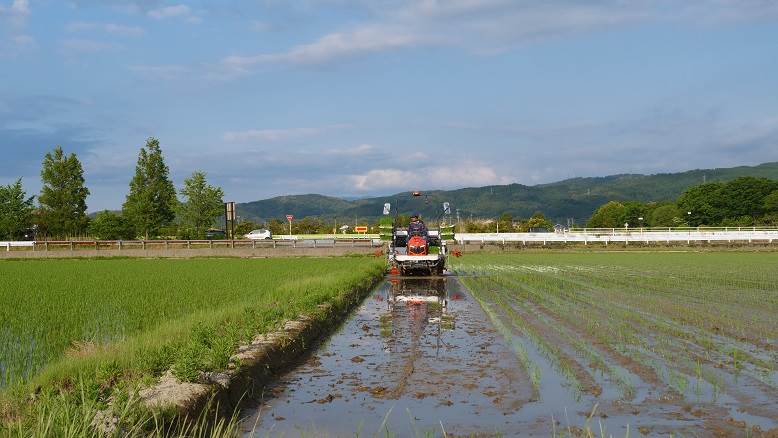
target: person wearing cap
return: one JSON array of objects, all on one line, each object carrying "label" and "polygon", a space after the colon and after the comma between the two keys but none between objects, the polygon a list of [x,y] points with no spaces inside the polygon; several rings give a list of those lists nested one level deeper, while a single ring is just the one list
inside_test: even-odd
[{"label": "person wearing cap", "polygon": [[420,217],[419,213],[414,213],[410,218],[410,222],[408,228],[408,237],[417,236],[421,236],[426,240],[428,236],[428,231],[426,226]]}]

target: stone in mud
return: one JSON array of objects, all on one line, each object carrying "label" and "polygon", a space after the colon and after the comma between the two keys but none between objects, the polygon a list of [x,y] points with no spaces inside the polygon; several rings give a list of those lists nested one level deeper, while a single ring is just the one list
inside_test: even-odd
[{"label": "stone in mud", "polygon": [[316,401],[316,403],[322,404],[331,403],[335,398],[335,396],[331,394],[328,394],[327,396],[323,398]]},{"label": "stone in mud", "polygon": [[176,379],[169,370],[160,379],[159,383],[152,387],[142,389],[139,393],[140,398],[147,406],[155,408],[173,407],[184,409],[191,405],[193,400],[202,399],[208,396],[211,388],[207,385],[195,383],[181,382]]},{"label": "stone in mud", "polygon": [[95,415],[91,423],[92,425],[99,434],[103,436],[113,436],[118,434],[119,430],[119,418],[108,411],[98,411]]}]

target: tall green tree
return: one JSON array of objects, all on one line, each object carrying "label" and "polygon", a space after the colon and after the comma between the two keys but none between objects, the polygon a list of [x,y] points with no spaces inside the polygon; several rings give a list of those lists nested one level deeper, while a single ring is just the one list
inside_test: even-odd
[{"label": "tall green tree", "polygon": [[223,189],[212,186],[207,183],[205,172],[196,171],[184,181],[184,186],[179,192],[186,200],[180,204],[179,213],[179,218],[189,237],[204,238],[205,233],[224,212]]},{"label": "tall green tree", "polygon": [[740,177],[724,184],[721,191],[721,198],[724,218],[738,218],[746,216],[756,217],[761,216],[765,213],[765,207],[764,200],[772,192],[778,189],[778,182],[766,178],[746,177]]},{"label": "tall green tree", "polygon": [[497,222],[499,225],[499,229],[503,232],[514,232],[513,218],[510,213],[504,212],[506,213],[501,214]]},{"label": "tall green tree", "polygon": [[20,177],[15,183],[4,186],[0,186],[0,240],[17,240],[23,238],[27,230],[32,226],[33,204],[34,197],[27,197],[22,185],[22,181]]},{"label": "tall green tree", "polygon": [[542,212],[535,212],[527,221],[522,223],[521,230],[522,232],[526,232],[530,230],[545,229],[549,231],[553,230],[554,226],[552,222],[547,219]]},{"label": "tall green tree", "polygon": [[135,174],[130,183],[129,192],[123,205],[123,216],[134,226],[135,230],[147,239],[151,236],[155,236],[161,228],[171,223],[175,218],[175,212],[178,204],[175,187],[169,177],[169,169],[165,163],[158,140],[152,137],[148,139],[144,147],[140,150]]},{"label": "tall green tree", "polygon": [[763,207],[766,213],[771,214],[778,214],[778,189],[773,191],[768,195],[764,199],[763,203]]},{"label": "tall green tree", "polygon": [[675,204],[665,204],[657,207],[650,213],[648,223],[653,227],[677,227],[685,225],[685,212],[682,212]]},{"label": "tall green tree", "polygon": [[596,228],[616,228],[623,227],[627,218],[628,211],[624,204],[614,201],[610,201],[597,209],[587,223],[587,227]]},{"label": "tall green tree", "polygon": [[[319,217],[309,216],[298,220],[293,221],[293,234],[315,234],[323,232],[326,232],[326,227],[324,223]],[[288,228],[287,231],[288,234]]]},{"label": "tall green tree", "polygon": [[130,224],[120,215],[108,210],[105,210],[98,213],[90,222],[88,229],[90,235],[97,239],[106,240],[110,240],[131,239],[135,237],[135,233]]},{"label": "tall green tree", "polygon": [[627,201],[622,203],[625,208],[624,215],[624,219],[620,226],[622,226],[626,223],[631,227],[635,228],[644,226],[648,223],[647,218],[649,210],[648,206],[645,203],[637,201]]},{"label": "tall green tree", "polygon": [[38,199],[40,204],[40,217],[43,230],[47,235],[60,237],[71,236],[84,231],[88,223],[86,199],[90,192],[86,187],[81,163],[73,152],[66,156],[61,147],[57,146],[54,151],[46,154],[42,165],[41,176],[43,185]]},{"label": "tall green tree", "polygon": [[716,182],[691,187],[684,192],[677,200],[677,205],[686,217],[686,220],[690,226],[710,225],[716,225],[727,215],[722,200],[722,193],[725,184]]}]

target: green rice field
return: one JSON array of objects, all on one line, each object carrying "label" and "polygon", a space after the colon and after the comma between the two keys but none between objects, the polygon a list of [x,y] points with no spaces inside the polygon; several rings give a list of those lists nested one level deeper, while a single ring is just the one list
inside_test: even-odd
[{"label": "green rice field", "polygon": [[553,413],[560,406],[603,415],[598,421],[617,431],[616,437],[637,429],[642,434],[669,434],[686,433],[723,436],[758,436],[761,431],[778,428],[778,252],[610,252],[590,253],[471,254],[456,260],[454,268],[460,279],[480,303],[498,331],[510,342],[532,387],[537,411]]},{"label": "green rice field", "polygon": [[[198,368],[217,368],[225,363],[237,343],[275,326],[285,318],[296,317],[299,313],[331,300],[339,294],[371,276],[379,275],[383,266],[382,260],[345,257],[339,258],[215,259],[110,259],[2,261],[0,267],[0,388],[33,382],[40,382],[72,374],[72,369],[97,357],[109,357],[122,368],[135,367],[144,372],[158,372],[174,364],[183,378]],[[198,345],[192,345],[191,338],[206,339]],[[210,351],[186,352],[204,346]]]}]

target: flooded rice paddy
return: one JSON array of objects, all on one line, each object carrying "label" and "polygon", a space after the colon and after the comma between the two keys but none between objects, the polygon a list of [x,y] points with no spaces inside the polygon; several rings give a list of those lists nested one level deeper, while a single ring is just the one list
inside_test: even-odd
[{"label": "flooded rice paddy", "polygon": [[[339,330],[301,363],[266,390],[262,403],[244,417],[242,426],[245,436],[493,436],[759,436],[778,426],[778,398],[775,347],[768,323],[759,339],[733,335],[725,324],[712,331],[671,317],[670,310],[660,314],[663,282],[656,280],[653,293],[630,299],[615,296],[616,283],[633,282],[642,274],[625,268],[610,278],[597,277],[597,266],[529,265],[460,266],[459,275],[440,278],[390,278],[372,293]],[[769,290],[774,287],[767,279],[734,286]],[[668,283],[684,286],[694,279],[678,277]],[[690,316],[700,309],[691,304],[684,309]],[[665,277],[668,272],[649,271]],[[679,303],[690,298],[680,294]]]},{"label": "flooded rice paddy", "polygon": [[493,432],[513,428],[516,418],[511,415],[531,399],[531,385],[515,354],[492,326],[479,305],[454,278],[388,280],[364,302],[343,327],[302,364],[267,390],[265,401],[243,424],[249,436],[290,436],[352,436],[360,432],[370,436],[386,428],[401,436],[413,436],[418,432],[441,431],[441,422],[447,432],[473,430]]}]

